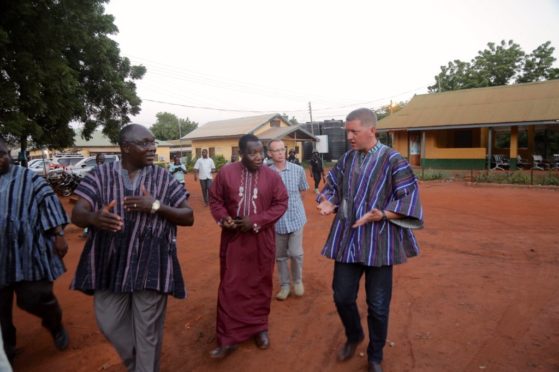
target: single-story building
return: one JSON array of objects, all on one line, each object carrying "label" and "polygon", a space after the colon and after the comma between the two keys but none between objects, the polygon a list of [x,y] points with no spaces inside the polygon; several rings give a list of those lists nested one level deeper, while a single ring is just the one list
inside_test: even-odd
[{"label": "single-story building", "polygon": [[193,157],[200,158],[202,149],[207,149],[210,156],[221,155],[227,160],[231,159],[233,154],[238,155],[238,142],[241,137],[246,134],[255,134],[265,146],[270,140],[277,139],[282,139],[288,149],[295,149],[298,158],[301,160],[303,156],[302,152],[303,148],[302,143],[305,141],[316,141],[316,137],[304,129],[299,125],[294,125],[287,121],[282,115],[276,113],[263,115],[209,122],[199,127],[182,138],[183,139],[192,141],[192,145]]},{"label": "single-story building", "polygon": [[499,154],[510,158],[511,169],[516,168],[518,159],[531,161],[534,155],[552,158],[555,151],[559,152],[557,140],[551,144],[549,138],[558,138],[559,128],[559,79],[541,82],[482,88],[468,89],[429,94],[417,95],[401,110],[380,120],[377,126],[379,132],[388,132],[393,146],[404,156],[409,158],[411,164],[431,168],[464,169],[482,169],[490,166],[494,155]]}]

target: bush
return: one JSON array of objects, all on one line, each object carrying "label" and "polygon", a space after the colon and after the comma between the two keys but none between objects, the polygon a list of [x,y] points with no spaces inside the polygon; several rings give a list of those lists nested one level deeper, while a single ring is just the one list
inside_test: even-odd
[{"label": "bush", "polygon": [[223,165],[225,165],[227,162],[223,155],[216,155],[213,157],[212,158],[216,167],[216,171],[219,171]]},{"label": "bush", "polygon": [[553,174],[549,173],[551,174],[546,174],[542,179],[541,184],[544,185],[548,185],[559,186],[559,175]]},{"label": "bush", "polygon": [[445,179],[445,177],[442,172],[438,171],[434,171],[430,169],[421,172],[421,174],[417,175],[418,180],[427,181],[440,180]]}]

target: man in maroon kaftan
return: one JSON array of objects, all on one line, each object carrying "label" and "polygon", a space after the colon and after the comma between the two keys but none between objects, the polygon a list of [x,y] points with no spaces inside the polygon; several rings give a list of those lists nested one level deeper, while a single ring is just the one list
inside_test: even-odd
[{"label": "man in maroon kaftan", "polygon": [[220,284],[218,292],[217,321],[216,327],[218,348],[211,352],[212,358],[223,358],[236,349],[237,344],[253,337],[260,348],[265,349],[269,344],[268,333],[268,317],[270,310],[273,282],[273,270],[275,259],[275,237],[274,224],[286,211],[288,203],[288,194],[278,173],[263,165],[263,147],[258,138],[252,135],[245,135],[240,139],[239,146],[242,157],[242,162],[231,163],[223,167],[215,178],[210,190],[210,204],[212,215],[222,228],[220,250]]}]

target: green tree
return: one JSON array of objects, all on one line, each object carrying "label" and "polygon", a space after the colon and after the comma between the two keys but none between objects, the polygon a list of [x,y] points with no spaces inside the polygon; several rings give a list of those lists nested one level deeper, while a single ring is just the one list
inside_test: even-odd
[{"label": "green tree", "polygon": [[45,145],[56,148],[73,146],[74,130],[68,125],[72,121],[83,123],[82,137],[89,139],[97,126],[103,126],[104,133],[115,142],[121,126],[130,121],[129,116],[139,113],[141,102],[137,95],[134,80],[141,79],[145,72],[145,67],[131,65],[129,59],[121,57],[118,44],[108,36],[117,32],[113,16],[104,14],[104,4],[109,0],[19,0],[17,1],[0,1],[0,134],[18,139],[24,151],[29,140],[38,146]]},{"label": "green tree", "polygon": [[386,104],[388,105],[384,105],[379,108],[374,110],[377,116],[377,119],[380,120],[396,112],[401,110],[408,102],[406,101],[399,101],[401,102]]},{"label": "green tree", "polygon": [[295,117],[294,116],[290,118],[289,117],[287,114],[283,113],[282,116],[284,119],[292,125],[298,125],[299,123]]},{"label": "green tree", "polygon": [[435,84],[429,87],[429,92],[437,92],[482,87],[505,85],[515,83],[532,82],[559,78],[559,69],[552,67],[556,59],[553,55],[555,49],[549,41],[539,46],[531,54],[526,54],[519,45],[511,40],[507,42],[503,40],[500,44],[488,43],[487,49],[478,52],[477,56],[469,62],[457,60],[451,61],[445,66],[441,66],[441,72],[435,76]]},{"label": "green tree", "polygon": [[150,129],[156,138],[160,140],[170,140],[179,139],[179,121],[180,123],[180,136],[184,136],[198,127],[198,123],[189,120],[189,118],[183,119],[178,118],[176,115],[166,112],[160,112],[156,114],[157,120],[155,124],[152,125]]}]

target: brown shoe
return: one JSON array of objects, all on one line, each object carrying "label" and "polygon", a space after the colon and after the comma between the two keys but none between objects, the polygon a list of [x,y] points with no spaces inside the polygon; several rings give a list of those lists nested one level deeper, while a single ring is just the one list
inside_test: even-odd
[{"label": "brown shoe", "polygon": [[222,359],[226,357],[233,352],[238,348],[238,344],[234,344],[232,345],[228,345],[220,346],[216,348],[210,352],[210,357],[214,359]]},{"label": "brown shoe", "polygon": [[263,349],[268,349],[270,344],[268,332],[264,331],[259,333],[255,336],[255,342],[258,348]]},{"label": "brown shoe", "polygon": [[364,337],[362,335],[361,339],[355,342],[346,342],[343,347],[339,350],[338,355],[338,361],[342,362],[347,360],[353,357],[357,348],[358,345],[363,341]]}]

